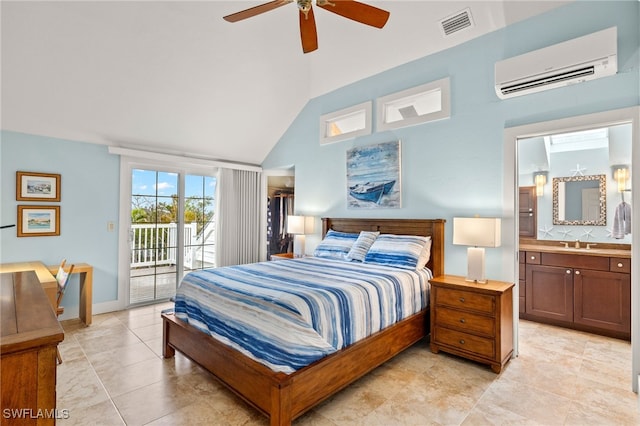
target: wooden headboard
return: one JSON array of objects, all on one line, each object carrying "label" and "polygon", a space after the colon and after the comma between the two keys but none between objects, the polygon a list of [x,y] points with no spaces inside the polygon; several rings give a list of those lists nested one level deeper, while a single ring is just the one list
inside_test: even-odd
[{"label": "wooden headboard", "polygon": [[430,259],[426,266],[432,271],[434,276],[444,275],[444,219],[369,219],[347,218],[322,218],[322,233],[323,239],[330,228],[336,231],[353,233],[357,233],[361,231],[378,231],[384,234],[410,235],[431,236],[432,243]]}]

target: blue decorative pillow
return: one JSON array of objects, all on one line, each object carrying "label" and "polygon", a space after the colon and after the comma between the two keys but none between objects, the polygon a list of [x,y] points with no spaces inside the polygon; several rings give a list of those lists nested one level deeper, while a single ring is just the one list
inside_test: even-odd
[{"label": "blue decorative pillow", "polygon": [[334,259],[347,260],[347,255],[351,248],[358,238],[359,234],[355,233],[347,233],[331,230],[329,230],[320,244],[316,248],[314,252],[314,256],[324,258],[330,258]]},{"label": "blue decorative pillow", "polygon": [[[390,266],[413,270],[422,269],[428,260],[430,253],[430,237],[405,235],[382,234],[377,238],[369,250],[365,258],[365,262],[387,266]],[[429,246],[428,252],[425,248],[428,242]]]},{"label": "blue decorative pillow", "polygon": [[357,239],[346,256],[348,260],[353,260],[363,262],[368,251],[380,233],[381,232],[365,231],[361,231]]}]

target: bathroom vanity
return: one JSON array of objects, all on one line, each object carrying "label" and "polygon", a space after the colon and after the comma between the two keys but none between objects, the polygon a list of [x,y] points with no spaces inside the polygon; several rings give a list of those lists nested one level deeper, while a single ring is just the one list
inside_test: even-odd
[{"label": "bathroom vanity", "polygon": [[574,243],[567,244],[567,248],[561,241],[521,240],[519,256],[519,304],[520,318],[630,340],[631,298],[631,253],[630,246],[617,244],[597,244],[598,248],[589,246],[588,250],[583,242],[578,249]]},{"label": "bathroom vanity", "polygon": [[631,208],[633,204],[633,196],[629,174],[631,161],[632,129],[629,122],[566,132],[558,132],[518,139],[519,265],[519,318],[630,340],[631,323]]}]

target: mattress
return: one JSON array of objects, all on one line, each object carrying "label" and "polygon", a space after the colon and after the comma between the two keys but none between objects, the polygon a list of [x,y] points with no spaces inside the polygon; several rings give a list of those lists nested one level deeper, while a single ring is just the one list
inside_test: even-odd
[{"label": "mattress", "polygon": [[414,314],[428,306],[430,270],[425,269],[418,271],[346,261],[308,257],[283,261],[265,262],[196,271],[186,274],[178,289],[175,300],[175,313],[177,317],[275,371],[289,374]]}]

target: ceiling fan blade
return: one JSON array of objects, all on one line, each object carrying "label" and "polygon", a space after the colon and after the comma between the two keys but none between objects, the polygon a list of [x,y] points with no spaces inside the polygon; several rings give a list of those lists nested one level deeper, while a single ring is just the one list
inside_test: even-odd
[{"label": "ceiling fan blade", "polygon": [[318,48],[317,33],[315,20],[313,10],[311,7],[307,12],[299,11],[300,31],[303,52],[306,53],[312,52]]},{"label": "ceiling fan blade", "polygon": [[390,15],[390,12],[353,0],[334,0],[330,1],[324,0],[317,0],[316,2],[317,6],[329,11],[358,22],[378,28],[384,27]]},{"label": "ceiling fan blade", "polygon": [[294,0],[277,0],[259,5],[245,10],[228,15],[223,17],[223,19],[229,22],[235,22],[249,18],[272,10],[292,2]]}]

